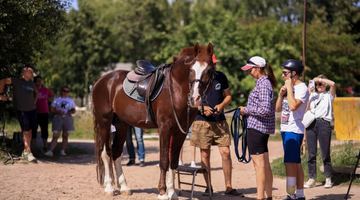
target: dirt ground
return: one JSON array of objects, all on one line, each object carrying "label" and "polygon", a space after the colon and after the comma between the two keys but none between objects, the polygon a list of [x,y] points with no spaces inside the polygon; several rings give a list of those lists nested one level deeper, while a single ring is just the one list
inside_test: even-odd
[{"label": "dirt ground", "polygon": [[[70,146],[70,155],[63,157],[56,156],[50,159],[38,154],[39,160],[37,164],[30,164],[19,161],[12,165],[6,165],[0,164],[0,199],[57,199],[61,200],[66,199],[127,199],[138,200],[157,199],[157,187],[159,175],[158,158],[158,141],[152,140],[145,140],[146,154],[146,167],[137,166],[123,167],[127,181],[133,192],[132,196],[119,195],[113,196],[105,194],[102,188],[96,181],[96,177],[94,151],[94,144],[90,141],[71,141]],[[226,199],[254,199],[256,195],[255,173],[252,164],[243,164],[236,161],[232,148],[233,168],[233,187],[245,194],[244,198],[236,197],[231,198],[222,194],[224,187],[224,182],[220,156],[217,148],[215,147],[211,151],[212,173],[213,186],[215,194],[213,200]],[[337,185],[330,189],[325,189],[319,184],[317,187],[305,190],[306,199],[331,199],[335,200],[339,199],[343,199],[347,189],[347,185]],[[280,199],[284,197],[285,193],[285,180],[280,178],[274,177],[273,192],[274,199]],[[271,159],[282,156],[282,147],[280,142],[271,142],[269,147]],[[187,140],[184,145],[184,163],[190,163],[192,156],[192,148]],[[352,199],[360,199],[360,186],[353,186],[350,193]],[[190,195],[188,191],[191,187],[182,185],[183,191],[178,199],[188,199]],[[202,196],[203,188],[195,187],[195,192],[194,197],[197,199],[209,199]],[[196,176],[196,181],[199,185],[204,183],[202,175]],[[190,176],[183,176],[182,180],[190,181]],[[124,164],[128,161],[125,154],[122,159]],[[197,153],[197,161],[199,161],[199,153]],[[176,188],[179,188],[176,181]]]}]

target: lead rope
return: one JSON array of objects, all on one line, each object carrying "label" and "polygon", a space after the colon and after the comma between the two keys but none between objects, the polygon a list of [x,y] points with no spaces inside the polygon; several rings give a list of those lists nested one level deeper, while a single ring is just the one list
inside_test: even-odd
[{"label": "lead rope", "polygon": [[[233,109],[227,112],[233,111],[236,110],[235,111],[232,118],[231,125],[231,133],[233,137],[235,154],[239,162],[242,162],[246,164],[250,162],[251,161],[251,157],[250,153],[247,153],[247,146],[248,148],[247,141],[247,121],[246,117],[241,117],[239,108],[235,109]],[[239,147],[239,141],[241,138],[241,154],[240,156]],[[240,132],[241,129],[241,134]]]},{"label": "lead rope", "polygon": [[[171,69],[173,68],[170,68],[169,72],[168,70],[169,76],[169,88],[168,86],[170,97],[172,108],[173,114],[176,122],[181,132],[186,135],[188,134],[188,131],[184,131],[182,128],[176,113],[175,110],[173,99],[171,88],[172,88],[171,73]],[[185,127],[189,127],[189,114],[190,110],[189,105],[189,99],[187,102],[187,126]]]}]

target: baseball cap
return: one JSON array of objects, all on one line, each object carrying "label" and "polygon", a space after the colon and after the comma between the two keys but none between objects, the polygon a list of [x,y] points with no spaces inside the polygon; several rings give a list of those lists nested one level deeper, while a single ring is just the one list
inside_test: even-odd
[{"label": "baseball cap", "polygon": [[261,68],[266,66],[266,60],[263,58],[259,56],[255,56],[251,57],[251,58],[247,60],[246,65],[245,65],[240,68],[244,71],[246,71],[254,67],[259,67]]}]

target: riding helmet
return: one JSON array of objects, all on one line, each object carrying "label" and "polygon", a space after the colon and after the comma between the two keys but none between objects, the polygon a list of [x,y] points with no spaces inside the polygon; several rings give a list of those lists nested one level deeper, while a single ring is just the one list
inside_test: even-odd
[{"label": "riding helmet", "polygon": [[281,65],[282,67],[291,71],[295,71],[298,75],[302,73],[304,69],[304,67],[301,61],[296,60],[292,59],[290,59],[286,61]]}]

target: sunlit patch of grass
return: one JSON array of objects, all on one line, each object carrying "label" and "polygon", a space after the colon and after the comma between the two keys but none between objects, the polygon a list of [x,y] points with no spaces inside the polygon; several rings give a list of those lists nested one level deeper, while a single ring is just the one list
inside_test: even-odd
[{"label": "sunlit patch of grass", "polygon": [[[356,144],[352,143],[347,143],[339,145],[333,147],[331,155],[332,163],[333,168],[342,167],[348,167],[352,170],[357,160],[357,157],[360,145],[359,143]],[[275,159],[271,164],[272,171],[275,176],[284,177],[286,176],[285,171],[285,167],[283,161],[283,157]],[[348,183],[350,180],[350,174],[345,174],[334,172],[335,173],[332,178],[335,184],[339,184]],[[320,169],[320,166],[322,166],[322,161],[321,157],[320,150],[318,150],[317,161],[317,175],[316,180],[319,182],[325,182],[325,177],[323,173]],[[302,156],[302,166],[304,170],[305,180],[308,180],[307,154]],[[360,185],[360,176],[356,176],[353,183]]]},{"label": "sunlit patch of grass", "polygon": [[74,115],[74,122],[75,130],[70,135],[70,139],[92,139],[94,138],[94,134],[93,117],[92,113],[87,111],[84,111],[80,113],[76,113],[76,115]]}]

